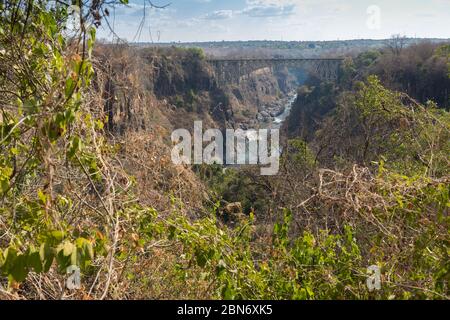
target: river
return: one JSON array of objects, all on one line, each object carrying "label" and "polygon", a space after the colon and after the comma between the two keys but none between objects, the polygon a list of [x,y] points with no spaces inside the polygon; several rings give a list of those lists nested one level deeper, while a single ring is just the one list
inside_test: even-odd
[{"label": "river", "polygon": [[282,114],[276,117],[272,123],[272,124],[271,128],[275,129],[279,129],[290,114],[293,105],[297,97],[297,93],[292,93],[288,95],[288,99],[286,105],[285,103],[285,108]]},{"label": "river", "polygon": [[291,111],[293,104],[297,97],[297,92],[293,91],[289,93],[283,98],[275,102],[271,105],[263,107],[260,114],[266,114],[264,115],[271,114],[275,116],[263,117],[257,117],[260,119],[259,123],[261,128],[266,129],[280,129],[283,123],[288,117]]}]

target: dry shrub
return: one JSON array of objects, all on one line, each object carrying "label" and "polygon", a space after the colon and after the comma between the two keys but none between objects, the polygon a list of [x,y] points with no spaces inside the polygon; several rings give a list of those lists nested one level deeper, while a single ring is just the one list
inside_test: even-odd
[{"label": "dry shrub", "polygon": [[175,197],[179,201],[184,204],[185,208],[193,215],[197,214],[203,210],[203,203],[207,198],[205,188],[194,173],[186,166],[173,164],[170,155],[170,147],[157,140],[154,133],[130,133],[126,134],[121,145],[121,153],[123,157],[123,161],[130,174],[135,177],[137,185],[137,190],[141,203],[153,207],[161,212],[166,212],[170,209],[171,197]]}]

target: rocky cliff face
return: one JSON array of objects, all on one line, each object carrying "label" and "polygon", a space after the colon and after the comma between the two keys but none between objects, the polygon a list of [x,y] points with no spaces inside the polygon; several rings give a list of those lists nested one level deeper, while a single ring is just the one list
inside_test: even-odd
[{"label": "rocky cliff face", "polygon": [[[257,128],[260,123],[258,119],[262,107],[273,103],[286,92],[291,90],[294,82],[288,73],[281,71],[278,77],[268,69],[262,69],[253,73],[238,85],[231,85],[220,88],[216,86],[213,72],[199,50],[163,49],[135,49],[127,47],[117,47],[99,46],[95,54],[96,60],[96,89],[100,105],[104,105],[104,110],[99,110],[99,116],[103,115],[112,139],[117,143],[124,166],[128,172],[136,177],[141,201],[158,209],[162,212],[170,207],[170,194],[177,189],[177,196],[190,212],[201,212],[207,196],[203,185],[188,166],[175,166],[171,161],[171,134],[174,129],[181,128],[193,130],[194,121],[202,119],[204,128]],[[193,194],[192,190],[200,190]]]},{"label": "rocky cliff face", "polygon": [[291,112],[283,126],[287,136],[290,137],[299,137],[304,140],[309,141],[313,138],[315,132],[318,128],[319,123],[324,119],[324,117],[334,110],[337,105],[339,97],[339,88],[333,83],[327,83],[319,83],[301,86],[297,91],[297,98],[292,106]]},{"label": "rocky cliff face", "polygon": [[166,49],[149,49],[115,48],[103,47],[98,50],[98,85],[105,101],[105,111],[108,116],[108,128],[113,132],[122,134],[126,131],[150,130],[153,126],[161,126],[169,130],[176,128],[192,129],[194,120],[202,120],[205,124],[214,128],[258,127],[267,106],[294,89],[296,84],[294,77],[285,70],[279,70],[272,72],[269,68],[257,70],[241,81],[239,85],[231,84],[224,87],[217,87],[212,69],[204,59],[200,50],[172,48]]}]

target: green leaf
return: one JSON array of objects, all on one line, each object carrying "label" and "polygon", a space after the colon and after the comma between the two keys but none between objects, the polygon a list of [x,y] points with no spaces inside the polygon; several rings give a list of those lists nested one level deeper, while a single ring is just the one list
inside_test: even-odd
[{"label": "green leaf", "polygon": [[55,256],[55,260],[57,264],[58,270],[60,272],[65,272],[66,268],[69,266],[70,266],[71,259],[71,255],[67,256],[64,255],[64,251],[63,250],[59,250]]},{"label": "green leaf", "polygon": [[81,268],[86,268],[94,258],[94,251],[92,243],[88,240],[84,238],[78,238],[76,241],[76,246],[78,249],[78,258],[80,259],[79,264]]},{"label": "green leaf", "polygon": [[66,256],[71,256],[73,251],[76,250],[75,246],[70,242],[69,241],[65,241],[62,246],[63,255]]},{"label": "green leaf", "polygon": [[10,185],[9,184],[9,180],[3,179],[1,179],[0,182],[0,189],[1,193],[6,193],[8,190]]},{"label": "green leaf", "polygon": [[4,260],[2,268],[4,274],[8,274],[11,268],[13,268],[15,261],[17,257],[17,252],[15,248],[9,247],[4,251],[3,256]]},{"label": "green leaf", "polygon": [[70,98],[74,91],[76,87],[76,83],[70,76],[66,81],[65,92],[65,96],[66,98]]},{"label": "green leaf", "polygon": [[9,167],[0,167],[0,189],[1,193],[4,193],[8,191],[10,186],[10,176],[12,175],[13,171],[13,169]]},{"label": "green leaf", "polygon": [[85,255],[91,260],[94,258],[94,252],[93,247],[91,242],[87,241],[86,242],[84,246]]},{"label": "green leaf", "polygon": [[[96,28],[92,27],[93,28],[90,28],[89,32],[90,34],[90,38],[93,40],[91,41],[95,41],[96,37]],[[128,1],[127,2],[128,4]]]},{"label": "green leaf", "polygon": [[10,276],[17,282],[23,282],[26,278],[28,274],[27,260],[27,256],[23,255],[20,255],[15,259],[14,264],[10,270]]},{"label": "green leaf", "polygon": [[53,262],[55,255],[55,251],[52,247],[48,246],[50,245],[46,242],[41,245],[39,254],[42,263],[43,269],[44,272],[48,272]]},{"label": "green leaf", "polygon": [[79,256],[78,251],[76,246],[74,246],[71,256],[71,265],[76,266],[80,265],[79,264],[78,257]]},{"label": "green leaf", "polygon": [[41,205],[44,205],[45,206],[47,202],[47,197],[43,192],[42,190],[38,190],[38,197],[41,203]]},{"label": "green leaf", "polygon": [[82,147],[82,143],[79,137],[77,136],[75,136],[72,140],[70,144],[70,147],[67,154],[68,158],[73,159],[76,154]]},{"label": "green leaf", "polygon": [[41,259],[40,258],[40,254],[39,252],[34,250],[30,250],[30,251],[28,254],[27,261],[27,265],[31,268],[37,273],[41,273],[43,268],[42,265]]},{"label": "green leaf", "polygon": [[74,112],[73,108],[71,108],[69,109],[64,112],[64,116],[66,123],[72,123],[75,119],[75,110]]},{"label": "green leaf", "polygon": [[58,243],[62,241],[65,237],[66,235],[64,231],[56,230],[55,230],[50,233],[50,237],[53,238],[51,239]]},{"label": "green leaf", "polygon": [[91,57],[92,51],[95,43],[96,35],[96,29],[93,27],[92,27],[89,32],[90,33],[90,37],[87,42],[88,46],[88,53],[89,57]]}]

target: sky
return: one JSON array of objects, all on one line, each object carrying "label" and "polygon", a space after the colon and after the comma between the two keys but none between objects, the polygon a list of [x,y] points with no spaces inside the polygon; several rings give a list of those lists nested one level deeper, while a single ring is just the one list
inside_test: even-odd
[{"label": "sky", "polygon": [[[308,41],[362,39],[384,39],[396,34],[412,37],[425,38],[450,38],[450,0],[151,0],[156,5],[162,6],[171,3],[164,9],[149,8],[149,0],[130,0],[129,6],[118,6],[110,9],[109,23],[118,36],[129,41],[150,42],[182,42],[256,40]],[[112,39],[112,34],[104,23],[99,32],[101,38]]]}]

